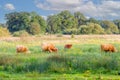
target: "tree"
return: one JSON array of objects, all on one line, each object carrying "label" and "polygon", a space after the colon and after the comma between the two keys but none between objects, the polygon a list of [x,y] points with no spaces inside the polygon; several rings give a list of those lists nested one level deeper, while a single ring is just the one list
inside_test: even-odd
[{"label": "tree", "polygon": [[39,24],[41,26],[39,26],[41,31],[40,32],[40,33],[44,33],[46,30],[46,21],[40,16],[35,12],[31,12],[30,15],[31,18],[30,23],[33,23],[34,22]]},{"label": "tree", "polygon": [[40,16],[36,13],[34,12],[29,13],[27,12],[11,12],[13,13],[6,14],[5,18],[6,16],[6,18],[9,31],[13,33],[13,32],[23,30],[29,31],[27,29],[33,28],[31,29],[37,29],[32,27],[34,26],[30,25],[34,23],[37,24],[37,22],[40,26],[39,27],[41,28],[37,30],[41,30],[41,33],[45,32],[46,26],[45,20]]},{"label": "tree", "polygon": [[30,14],[26,12],[11,12],[13,13],[6,14],[6,18],[9,31],[11,32],[20,31],[18,30],[23,30],[27,29],[27,28],[29,25],[30,20],[29,17]]},{"label": "tree", "polygon": [[100,21],[95,19],[96,18],[89,18],[87,22],[90,23],[95,23],[100,24]]},{"label": "tree", "polygon": [[115,25],[116,24],[119,30],[119,34],[120,32],[120,20],[115,20],[113,21]]},{"label": "tree", "polygon": [[76,12],[75,11],[74,16],[78,23],[78,27],[81,25],[85,25],[87,20],[85,16],[81,13],[80,12]]},{"label": "tree", "polygon": [[34,35],[39,34],[41,30],[40,31],[40,27],[39,23],[33,22],[31,23],[30,24],[30,25],[27,30],[30,34]]},{"label": "tree", "polygon": [[92,34],[103,34],[104,33],[104,29],[98,24],[94,23],[90,23],[87,25],[91,31]]},{"label": "tree", "polygon": [[61,23],[60,17],[56,15],[51,15],[53,16],[48,16],[47,22],[47,26],[46,31],[49,33],[60,33],[61,31],[61,27],[60,29]]},{"label": "tree", "polygon": [[90,23],[86,25],[81,25],[80,28],[80,33],[83,34],[104,34],[104,29],[98,24],[94,23]]},{"label": "tree", "polygon": [[105,20],[101,22],[102,27],[105,29],[105,33],[110,34],[118,34],[119,32],[118,27],[111,21]]},{"label": "tree", "polygon": [[63,33],[64,30],[69,29],[76,28],[77,26],[77,22],[74,17],[69,11],[65,10],[66,11],[63,11],[56,15],[48,16],[47,21],[47,26],[46,31],[50,33]]},{"label": "tree", "polygon": [[81,25],[79,31],[80,29],[80,34],[91,34],[91,31],[87,25]]},{"label": "tree", "polygon": [[63,11],[57,15],[60,17],[61,21],[61,25],[60,26],[62,31],[66,29],[77,28],[77,21],[74,17],[69,11],[65,10],[66,11]]}]

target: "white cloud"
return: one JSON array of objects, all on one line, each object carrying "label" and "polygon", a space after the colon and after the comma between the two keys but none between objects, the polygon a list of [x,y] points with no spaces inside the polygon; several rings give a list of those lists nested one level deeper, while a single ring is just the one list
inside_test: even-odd
[{"label": "white cloud", "polygon": [[86,16],[99,18],[103,18],[103,17],[108,19],[113,18],[120,18],[119,13],[120,15],[120,1],[110,0],[100,0],[102,1],[98,4],[93,3],[93,0],[44,0],[42,3],[41,0],[36,0],[36,6],[41,9],[47,10],[60,11],[65,10],[69,10],[73,12],[78,11],[79,11],[86,15]]},{"label": "white cloud", "polygon": [[39,8],[47,10],[52,10],[50,9],[55,10],[59,10],[57,11],[61,10],[60,11],[62,10],[69,9],[76,7],[80,4],[80,0],[46,0],[43,2],[42,2],[39,0],[34,1],[36,2],[36,6]]},{"label": "white cloud", "polygon": [[15,8],[13,4],[9,3],[7,3],[6,5],[5,3],[5,7],[4,5],[5,9],[10,10],[14,10]]}]

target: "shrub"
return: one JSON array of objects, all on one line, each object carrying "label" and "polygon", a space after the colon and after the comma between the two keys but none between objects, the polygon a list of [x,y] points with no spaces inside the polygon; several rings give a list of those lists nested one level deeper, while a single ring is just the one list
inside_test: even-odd
[{"label": "shrub", "polygon": [[72,29],[65,29],[63,32],[63,34],[79,34],[79,33],[78,29],[74,28]]},{"label": "shrub", "polygon": [[73,35],[72,33],[71,38],[74,38],[74,34]]},{"label": "shrub", "polygon": [[18,37],[24,37],[29,36],[29,33],[24,30],[20,30],[22,31],[17,31],[13,33],[13,36]]},{"label": "shrub", "polygon": [[106,33],[109,34],[118,34],[119,32],[117,25],[114,24],[114,22],[106,20],[104,20],[104,22],[103,20],[101,24],[102,26],[105,30]]},{"label": "shrub", "polygon": [[104,34],[105,33],[103,28],[98,24],[94,23],[90,23],[86,25],[81,25],[79,30],[81,34]]},{"label": "shrub", "polygon": [[10,36],[10,33],[7,28],[4,28],[0,26],[0,37],[5,37]]},{"label": "shrub", "polygon": [[40,25],[38,23],[34,22],[32,22],[28,28],[27,30],[30,34],[34,35],[39,34],[41,30],[40,29]]}]

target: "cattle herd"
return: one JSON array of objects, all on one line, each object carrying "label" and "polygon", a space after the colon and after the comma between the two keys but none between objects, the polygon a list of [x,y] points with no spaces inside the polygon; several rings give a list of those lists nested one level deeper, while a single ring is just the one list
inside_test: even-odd
[{"label": "cattle herd", "polygon": [[[58,51],[58,50],[55,46],[54,44],[50,43],[42,43],[41,46],[42,51],[47,51],[51,53],[53,52],[57,53]],[[101,47],[101,51],[108,52],[117,52],[117,49],[113,46],[115,45],[109,44],[101,44],[100,49]],[[18,45],[16,48],[16,52],[19,53],[26,53],[24,54],[29,53],[30,53],[30,51],[27,47],[22,45]],[[73,45],[71,44],[65,44],[64,47],[64,49],[68,49],[72,48]]]}]

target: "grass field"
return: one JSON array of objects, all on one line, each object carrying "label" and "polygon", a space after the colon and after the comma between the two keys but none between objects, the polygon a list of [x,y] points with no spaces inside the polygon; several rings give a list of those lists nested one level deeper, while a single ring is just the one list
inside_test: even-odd
[{"label": "grass field", "polygon": [[[120,35],[74,35],[74,39],[73,37],[72,39],[70,35],[64,35],[60,37],[58,37],[55,35],[49,35],[45,36],[41,35],[42,36],[24,37],[10,37],[4,38],[6,37],[0,38],[0,79],[4,79],[8,80],[12,79],[17,80],[34,80],[38,79],[59,80],[87,80],[85,79],[92,80],[120,80],[120,75],[117,74],[120,72]],[[42,46],[40,46],[42,42],[47,42],[55,44],[58,49],[58,53],[56,53],[42,52],[41,47]],[[113,44],[117,48],[118,52],[113,53],[109,53],[101,52],[100,49],[100,44],[104,44],[105,43],[109,43]],[[28,54],[17,54],[16,51],[16,46],[19,45],[24,45],[28,47],[32,53]],[[72,43],[73,47],[72,48],[68,50],[64,49],[64,44],[66,44],[67,43]]]}]

